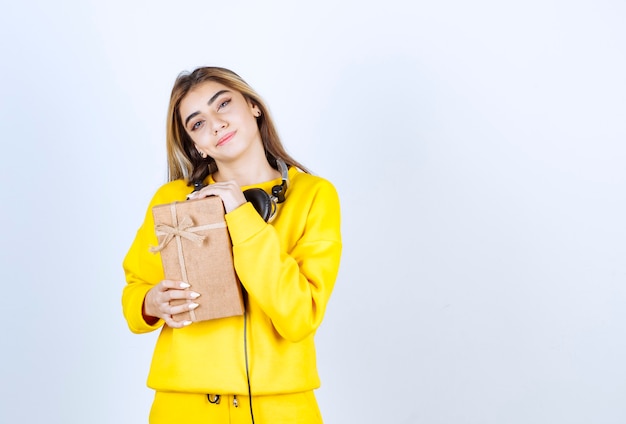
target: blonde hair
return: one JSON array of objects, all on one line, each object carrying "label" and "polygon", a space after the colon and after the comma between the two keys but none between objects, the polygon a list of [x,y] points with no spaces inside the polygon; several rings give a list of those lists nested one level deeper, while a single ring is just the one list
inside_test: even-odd
[{"label": "blonde hair", "polygon": [[185,179],[189,185],[195,182],[204,180],[208,175],[216,170],[215,161],[210,157],[202,158],[185,130],[180,113],[180,104],[186,95],[197,86],[208,81],[217,82],[242,94],[245,99],[258,107],[262,115],[256,119],[267,159],[273,164],[276,158],[280,158],[289,166],[295,166],[305,172],[309,172],[306,168],[291,157],[283,147],[268,108],[259,95],[237,74],[227,69],[218,67],[201,67],[189,72],[183,72],[177,77],[171,93],[167,119],[166,139],[169,181],[180,179]]}]

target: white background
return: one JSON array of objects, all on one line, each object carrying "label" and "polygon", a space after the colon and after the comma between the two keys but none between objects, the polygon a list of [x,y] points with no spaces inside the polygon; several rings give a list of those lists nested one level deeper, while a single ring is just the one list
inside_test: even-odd
[{"label": "white background", "polygon": [[257,90],[269,104],[287,149],[306,165],[335,184],[342,196],[344,255],[336,289],[317,339],[322,388],[316,392],[327,424],[364,423],[493,424],[626,423],[626,165],[626,4],[617,0],[437,1],[317,1],[313,2],[231,1],[42,1],[3,2],[0,14],[0,137],[2,324],[0,375],[0,423],[145,423],[153,394],[144,384],[156,335],[131,335],[121,314],[122,261],[154,191],[166,180],[164,129],[169,92],[178,72],[206,64],[233,68]]}]

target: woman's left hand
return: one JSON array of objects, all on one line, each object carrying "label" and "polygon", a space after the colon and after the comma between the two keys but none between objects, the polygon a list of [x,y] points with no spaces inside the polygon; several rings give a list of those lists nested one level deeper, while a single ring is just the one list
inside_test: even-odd
[{"label": "woman's left hand", "polygon": [[228,213],[247,202],[239,185],[234,181],[229,181],[225,182],[219,182],[208,185],[196,192],[191,193],[188,197],[188,199],[199,199],[213,195],[220,197],[224,205],[225,212]]}]

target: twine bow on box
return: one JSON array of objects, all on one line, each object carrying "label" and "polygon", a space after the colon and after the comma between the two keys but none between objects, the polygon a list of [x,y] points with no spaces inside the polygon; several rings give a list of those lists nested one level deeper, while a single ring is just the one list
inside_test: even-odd
[{"label": "twine bow on box", "polygon": [[[165,236],[158,246],[154,246],[150,248],[150,251],[154,253],[161,251],[176,237],[181,237],[189,240],[199,245],[201,244],[206,237],[195,233],[201,227],[193,227],[193,221],[189,216],[185,216],[178,225],[171,226],[166,224],[158,224],[155,226],[156,236]],[[207,227],[202,229],[208,229]]]},{"label": "twine bow on box", "polygon": [[165,238],[160,242],[158,246],[153,246],[149,248],[152,253],[160,252],[176,237],[179,250],[179,257],[182,257],[182,248],[181,237],[191,241],[199,245],[206,239],[206,236],[195,234],[196,232],[227,227],[224,221],[216,223],[203,225],[194,227],[192,219],[187,215],[183,217],[179,224],[176,213],[176,203],[172,203],[171,207],[172,221],[172,225],[162,224],[155,225],[156,237],[165,235]]}]

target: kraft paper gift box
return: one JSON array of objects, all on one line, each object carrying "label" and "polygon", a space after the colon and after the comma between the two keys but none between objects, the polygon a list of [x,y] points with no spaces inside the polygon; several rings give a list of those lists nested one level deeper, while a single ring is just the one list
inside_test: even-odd
[{"label": "kraft paper gift box", "polygon": [[[202,321],[232,316],[243,315],[244,308],[241,286],[234,270],[231,242],[224,217],[223,203],[219,197],[212,196],[205,198],[154,206],[152,210],[159,247],[153,247],[151,251],[160,253],[166,279],[184,281],[191,285],[190,289],[202,295],[193,301],[199,305],[195,310],[175,315],[174,321]],[[184,299],[170,302],[174,305],[185,303]]]}]

